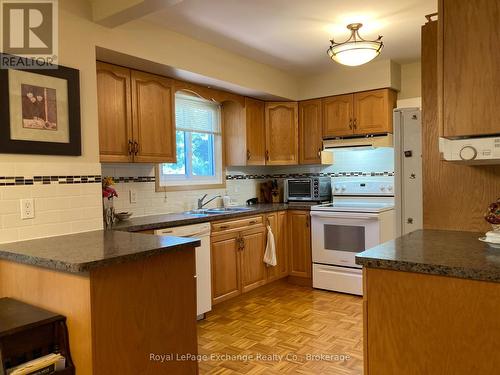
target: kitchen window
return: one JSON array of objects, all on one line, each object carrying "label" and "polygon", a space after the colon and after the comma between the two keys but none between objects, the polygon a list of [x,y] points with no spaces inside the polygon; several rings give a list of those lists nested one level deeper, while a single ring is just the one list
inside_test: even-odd
[{"label": "kitchen window", "polygon": [[224,183],[222,171],[222,146],[220,105],[214,102],[179,92],[175,98],[176,144],[177,162],[160,164],[158,169],[159,185],[160,190],[180,190],[185,187],[191,188],[196,184],[198,188],[207,187],[222,187]]}]

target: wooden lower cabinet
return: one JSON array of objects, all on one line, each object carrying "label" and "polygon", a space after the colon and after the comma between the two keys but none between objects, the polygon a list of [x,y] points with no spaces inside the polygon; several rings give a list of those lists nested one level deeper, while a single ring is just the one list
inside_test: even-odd
[{"label": "wooden lower cabinet", "polygon": [[289,275],[294,278],[311,279],[312,275],[311,239],[310,216],[310,211],[302,211],[294,210],[292,211],[288,211],[288,223],[289,254],[290,258],[289,265]]},{"label": "wooden lower cabinet", "polygon": [[263,261],[266,243],[266,228],[262,225],[252,229],[233,231],[229,233],[218,233],[212,236],[211,243],[212,283],[212,300],[213,304],[221,302],[263,285],[267,282],[266,266]]},{"label": "wooden lower cabinet", "polygon": [[265,263],[263,262],[266,245],[266,228],[258,228],[256,229],[246,231],[241,234],[242,242],[242,246],[240,252],[241,265],[240,266],[241,292],[244,293],[263,285],[267,282],[267,268]]},{"label": "wooden lower cabinet", "polygon": [[[289,276],[289,243],[288,211],[282,211],[263,215],[229,221],[212,223],[211,251],[212,273],[212,300],[214,304],[227,300],[273,281]],[[267,241],[267,224],[271,227],[275,240],[277,263],[276,267],[269,267],[263,262]],[[239,225],[246,221],[246,226]],[[308,211],[296,211],[304,213]]]},{"label": "wooden lower cabinet", "polygon": [[211,244],[212,297],[213,305],[241,294],[240,281],[240,258],[238,241],[240,237],[240,233],[229,233],[227,234],[219,234],[212,237]]},{"label": "wooden lower cabinet", "polygon": [[288,248],[287,211],[276,212],[278,213],[267,214],[267,225],[270,225],[275,239],[277,261],[277,265],[274,267],[268,267],[267,270],[268,282],[274,281],[284,277],[288,276]]}]

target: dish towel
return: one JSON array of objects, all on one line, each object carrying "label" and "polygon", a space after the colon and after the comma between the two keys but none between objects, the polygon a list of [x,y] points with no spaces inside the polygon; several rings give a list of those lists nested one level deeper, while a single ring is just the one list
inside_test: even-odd
[{"label": "dish towel", "polygon": [[277,266],[276,253],[274,236],[271,228],[268,224],[267,229],[268,231],[267,235],[267,239],[266,250],[265,252],[263,261],[269,266]]}]

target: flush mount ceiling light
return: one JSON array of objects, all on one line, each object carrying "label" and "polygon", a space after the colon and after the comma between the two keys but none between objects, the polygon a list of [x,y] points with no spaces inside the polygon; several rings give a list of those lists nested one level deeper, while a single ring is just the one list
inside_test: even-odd
[{"label": "flush mount ceiling light", "polygon": [[331,44],[327,52],[331,59],[341,64],[351,66],[358,66],[366,63],[372,60],[379,55],[383,47],[382,36],[379,36],[375,41],[368,41],[363,39],[359,34],[359,30],[363,25],[360,23],[353,23],[346,26],[351,32],[351,36],[345,42],[337,43],[332,39]]}]

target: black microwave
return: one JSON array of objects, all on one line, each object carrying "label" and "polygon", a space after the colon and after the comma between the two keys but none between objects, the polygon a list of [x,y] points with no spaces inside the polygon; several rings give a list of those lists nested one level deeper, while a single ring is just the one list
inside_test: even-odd
[{"label": "black microwave", "polygon": [[285,202],[303,201],[318,202],[331,201],[331,177],[306,177],[304,178],[294,178],[286,179],[284,183],[284,196]]}]

